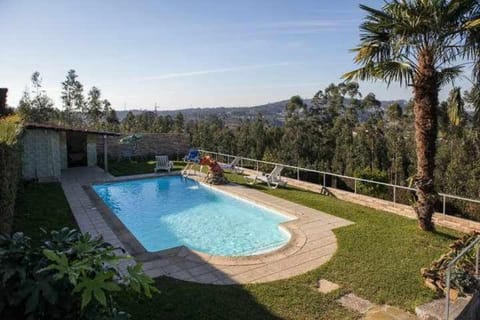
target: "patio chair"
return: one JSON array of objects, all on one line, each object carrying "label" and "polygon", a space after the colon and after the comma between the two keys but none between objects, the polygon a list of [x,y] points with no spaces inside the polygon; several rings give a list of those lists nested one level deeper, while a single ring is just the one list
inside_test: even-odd
[{"label": "patio chair", "polygon": [[231,163],[227,164],[221,164],[219,165],[223,168],[221,169],[227,169],[232,170],[237,173],[241,173],[241,171],[243,170],[239,169],[238,165],[239,161],[240,163],[241,157],[235,157]]},{"label": "patio chair", "polygon": [[156,165],[154,171],[155,172],[159,171],[160,170],[164,170],[170,172],[173,167],[173,162],[169,160],[167,155],[161,155],[155,157],[156,161]]},{"label": "patio chair", "polygon": [[276,189],[279,185],[283,186],[286,185],[286,181],[282,180],[281,177],[281,173],[284,168],[284,167],[280,165],[276,165],[274,169],[273,169],[271,173],[264,175],[257,175],[245,176],[245,179],[248,184],[253,185],[259,181],[259,182],[263,182],[267,184],[269,188]]},{"label": "patio chair", "polygon": [[190,149],[187,155],[184,157],[184,161],[187,162],[192,162],[199,163],[200,159],[200,152],[196,149]]}]

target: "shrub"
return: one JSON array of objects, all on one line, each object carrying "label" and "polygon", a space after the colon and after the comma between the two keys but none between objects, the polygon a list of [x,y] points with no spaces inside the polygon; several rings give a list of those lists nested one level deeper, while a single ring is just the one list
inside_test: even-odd
[{"label": "shrub", "polygon": [[[383,185],[373,183],[361,182],[357,182],[357,192],[363,194],[372,196],[380,198],[385,198],[388,194],[388,187]],[[375,181],[382,182],[388,182],[387,174],[383,171],[376,169],[371,170],[369,167],[364,169],[360,169],[355,171],[354,176],[358,178]]]},{"label": "shrub", "polygon": [[10,232],[13,220],[15,201],[21,175],[22,164],[21,163],[21,151],[22,151],[20,139],[23,129],[21,118],[14,115],[6,117],[0,119],[0,232],[6,233]]},{"label": "shrub", "polygon": [[130,290],[149,297],[157,289],[152,286],[153,280],[144,274],[139,264],[127,267],[126,274],[119,271],[118,262],[126,257],[116,255],[114,247],[99,238],[93,238],[88,234],[82,234],[74,229],[64,228],[58,231],[52,231],[40,247],[32,247],[29,238],[22,233],[16,233],[11,236],[0,236],[0,319],[126,319],[128,315],[118,309],[115,300],[115,292],[122,290]]}]

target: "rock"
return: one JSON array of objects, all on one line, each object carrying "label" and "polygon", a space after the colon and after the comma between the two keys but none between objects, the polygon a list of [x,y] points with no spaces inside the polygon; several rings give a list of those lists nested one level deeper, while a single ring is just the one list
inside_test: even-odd
[{"label": "rock", "polygon": [[343,306],[351,310],[361,313],[365,313],[376,305],[367,300],[361,298],[352,293],[351,293],[342,297],[338,300]]},{"label": "rock", "polygon": [[327,294],[331,292],[339,289],[340,287],[338,284],[331,282],[325,279],[320,279],[317,284],[318,290],[318,291],[322,293]]}]

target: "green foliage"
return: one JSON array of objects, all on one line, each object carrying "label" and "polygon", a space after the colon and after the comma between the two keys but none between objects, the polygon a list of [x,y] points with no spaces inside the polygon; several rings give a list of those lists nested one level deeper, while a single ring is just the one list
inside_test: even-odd
[{"label": "green foliage", "polygon": [[114,247],[99,238],[94,238],[88,234],[82,234],[74,229],[64,228],[57,231],[50,232],[40,246],[32,246],[30,238],[19,232],[15,233],[11,236],[0,236],[0,315],[1,319],[122,319],[126,319],[127,315],[119,310],[115,298],[116,292],[132,290],[138,294],[148,297],[158,290],[152,286],[153,280],[144,274],[140,265],[130,266],[125,274],[119,271],[118,262],[128,257],[116,255]]},{"label": "green foliage", "polygon": [[20,139],[23,130],[22,119],[18,116],[13,115],[5,118],[0,118],[0,232],[10,232],[13,221],[15,204],[19,183],[21,176],[21,170],[22,166],[21,159],[22,149]]},{"label": "green foliage", "polygon": [[[388,191],[388,187],[383,185],[376,184],[365,182],[357,182],[357,193],[373,196],[382,198],[386,195]],[[366,169],[357,169],[354,176],[361,179],[370,180],[381,182],[388,182],[388,178],[386,173],[377,169],[364,168]]]},{"label": "green foliage", "polygon": [[18,112],[26,122],[48,122],[49,120],[58,116],[58,110],[54,109],[54,103],[46,94],[44,90],[42,90],[42,80],[38,71],[35,71],[31,77],[31,89],[26,89],[23,94],[21,100],[19,101]]}]

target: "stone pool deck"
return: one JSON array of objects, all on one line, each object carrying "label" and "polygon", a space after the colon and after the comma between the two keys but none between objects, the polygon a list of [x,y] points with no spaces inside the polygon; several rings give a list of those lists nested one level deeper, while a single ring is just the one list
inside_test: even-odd
[{"label": "stone pool deck", "polygon": [[[273,209],[296,219],[287,222],[281,225],[289,231],[292,236],[288,244],[281,248],[269,253],[246,257],[220,257],[194,251],[184,247],[175,248],[145,259],[138,257],[143,263],[145,272],[153,277],[167,276],[182,280],[195,282],[221,285],[255,283],[266,282],[288,278],[304,273],[319,267],[330,259],[337,249],[337,240],[332,230],[339,227],[348,226],[352,222],[266,194],[257,190],[234,184],[211,187],[235,196],[254,202],[265,207]],[[72,211],[82,232],[88,232],[94,235],[101,235],[114,246],[122,247],[128,252],[129,245],[123,236],[113,231],[102,210],[88,194],[84,187],[100,181],[116,181],[125,180],[125,177],[117,178],[105,173],[99,168],[77,168],[67,170],[62,174],[61,183]],[[160,175],[149,174],[127,177],[134,178],[156,177]]]}]

